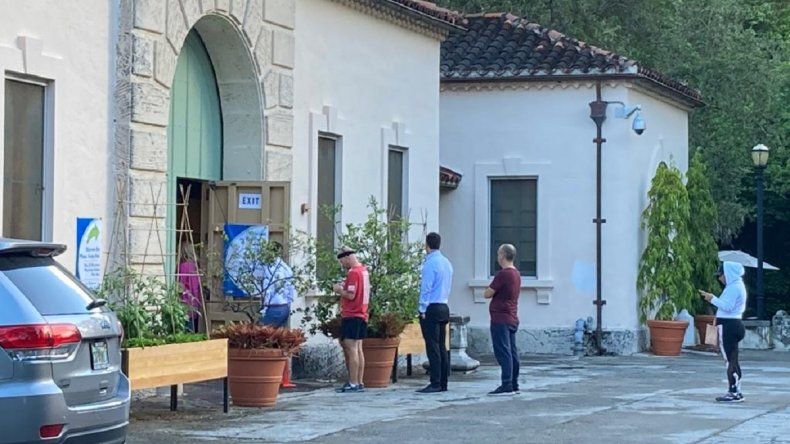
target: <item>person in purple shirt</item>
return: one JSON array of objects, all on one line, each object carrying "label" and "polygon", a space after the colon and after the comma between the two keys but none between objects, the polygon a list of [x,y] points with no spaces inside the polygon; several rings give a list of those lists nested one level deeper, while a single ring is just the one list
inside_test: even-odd
[{"label": "person in purple shirt", "polygon": [[501,385],[488,395],[494,396],[501,396],[519,394],[518,378],[520,369],[516,341],[516,333],[518,329],[519,321],[517,314],[521,282],[521,275],[514,265],[516,250],[514,246],[509,244],[502,244],[497,251],[497,260],[501,268],[489,286],[484,292],[484,297],[491,300],[489,308],[491,322],[490,327],[495,357],[501,368]]},{"label": "person in purple shirt", "polygon": [[199,318],[201,314],[201,293],[200,276],[197,263],[194,256],[194,246],[185,243],[181,245],[180,260],[177,269],[177,280],[183,289],[181,299],[183,303],[187,305],[188,309],[188,330],[192,332],[198,332],[199,328]]}]

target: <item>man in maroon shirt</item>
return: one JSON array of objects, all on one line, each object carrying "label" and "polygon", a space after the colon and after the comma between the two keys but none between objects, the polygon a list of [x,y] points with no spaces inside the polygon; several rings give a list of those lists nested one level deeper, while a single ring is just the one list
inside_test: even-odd
[{"label": "man in maroon shirt", "polygon": [[520,393],[518,384],[519,368],[518,352],[516,346],[516,334],[519,323],[517,313],[521,282],[520,272],[514,266],[516,251],[515,246],[508,244],[502,244],[497,251],[497,259],[501,269],[484,293],[485,298],[491,299],[489,309],[491,322],[490,327],[495,357],[501,368],[501,385],[488,395],[495,396],[513,395]]}]

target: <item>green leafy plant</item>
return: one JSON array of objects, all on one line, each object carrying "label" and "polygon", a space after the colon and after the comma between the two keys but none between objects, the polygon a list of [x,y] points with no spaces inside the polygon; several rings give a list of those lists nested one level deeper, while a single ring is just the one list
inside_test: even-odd
[{"label": "green leafy plant", "polygon": [[179,334],[168,335],[161,337],[127,338],[124,343],[124,347],[128,348],[141,347],[146,347],[171,344],[186,343],[202,341],[206,339],[206,335],[201,333],[177,333]]},{"label": "green leafy plant", "polygon": [[143,275],[130,268],[119,268],[106,275],[101,286],[97,292],[97,297],[106,299],[118,318],[124,330],[124,347],[148,345],[158,345],[177,342],[187,342],[206,339],[206,334],[194,335],[187,335],[187,323],[190,307],[181,301],[182,288],[178,283],[166,283],[158,277]]},{"label": "green leafy plant", "polygon": [[[691,280],[694,288],[708,290],[716,288],[718,284],[714,275],[718,266],[718,247],[715,241],[715,231],[718,218],[716,205],[711,195],[709,182],[706,167],[703,161],[701,152],[697,151],[692,157],[688,171],[686,188],[688,193],[690,210],[688,229],[689,235],[692,240],[692,275]],[[711,309],[710,305],[705,303],[701,298],[692,298],[693,304],[690,308],[694,314],[702,314]]]},{"label": "green leafy plant", "polygon": [[[338,244],[354,249],[360,262],[367,266],[371,289],[368,311],[369,317],[368,337],[396,337],[402,332],[406,324],[415,320],[418,309],[420,269],[424,254],[423,242],[408,242],[408,235],[412,225],[407,218],[394,217],[378,205],[375,199],[371,198],[368,206],[370,210],[364,222],[356,224],[346,224],[336,235]],[[313,253],[308,261],[314,269],[321,269],[322,273],[316,274],[316,287],[325,295],[332,295],[332,285],[345,279],[345,273],[336,262],[334,249],[309,238],[306,243],[313,246],[307,250]],[[314,306],[303,309],[303,323],[312,334],[319,330],[334,336],[337,332],[333,327],[337,322],[338,305],[339,297],[328,296],[320,299]]]},{"label": "green leafy plant", "polygon": [[694,290],[691,284],[693,250],[688,230],[689,210],[689,198],[679,170],[662,162],[658,167],[649,192],[649,203],[643,214],[642,225],[648,232],[647,245],[642,255],[637,282],[637,287],[643,291],[639,301],[640,317],[643,322],[651,316],[658,320],[672,320],[678,311],[693,305]]}]

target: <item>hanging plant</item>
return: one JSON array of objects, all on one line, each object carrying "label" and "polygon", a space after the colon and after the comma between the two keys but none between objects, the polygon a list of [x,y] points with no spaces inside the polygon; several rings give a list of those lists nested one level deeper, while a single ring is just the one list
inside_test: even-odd
[{"label": "hanging plant", "polygon": [[[695,289],[709,289],[716,288],[717,281],[714,275],[718,266],[718,247],[715,241],[716,222],[718,218],[717,209],[711,194],[709,181],[705,165],[699,149],[692,158],[688,173],[687,189],[689,197],[690,212],[689,225],[689,237],[694,240],[692,247],[692,284]],[[694,303],[692,307],[694,314],[703,314],[709,305],[703,303],[702,298],[692,298]]]},{"label": "hanging plant", "polygon": [[693,249],[688,228],[690,207],[688,193],[682,181],[681,173],[677,168],[669,166],[662,162],[658,167],[648,194],[649,203],[642,216],[642,227],[648,231],[647,245],[641,257],[637,286],[643,292],[639,302],[640,318],[643,322],[650,317],[659,320],[672,320],[678,311],[693,306],[694,290],[691,284],[692,271]]}]

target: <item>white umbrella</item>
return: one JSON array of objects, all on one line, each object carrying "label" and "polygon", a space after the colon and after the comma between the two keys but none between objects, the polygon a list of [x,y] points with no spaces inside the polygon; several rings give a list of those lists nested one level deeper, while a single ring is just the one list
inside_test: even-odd
[{"label": "white umbrella", "polygon": [[[718,257],[720,261],[727,261],[739,263],[746,267],[757,268],[758,264],[757,258],[739,250],[724,250],[718,252]],[[780,269],[766,262],[763,262],[763,268],[766,270],[778,270]]]}]

